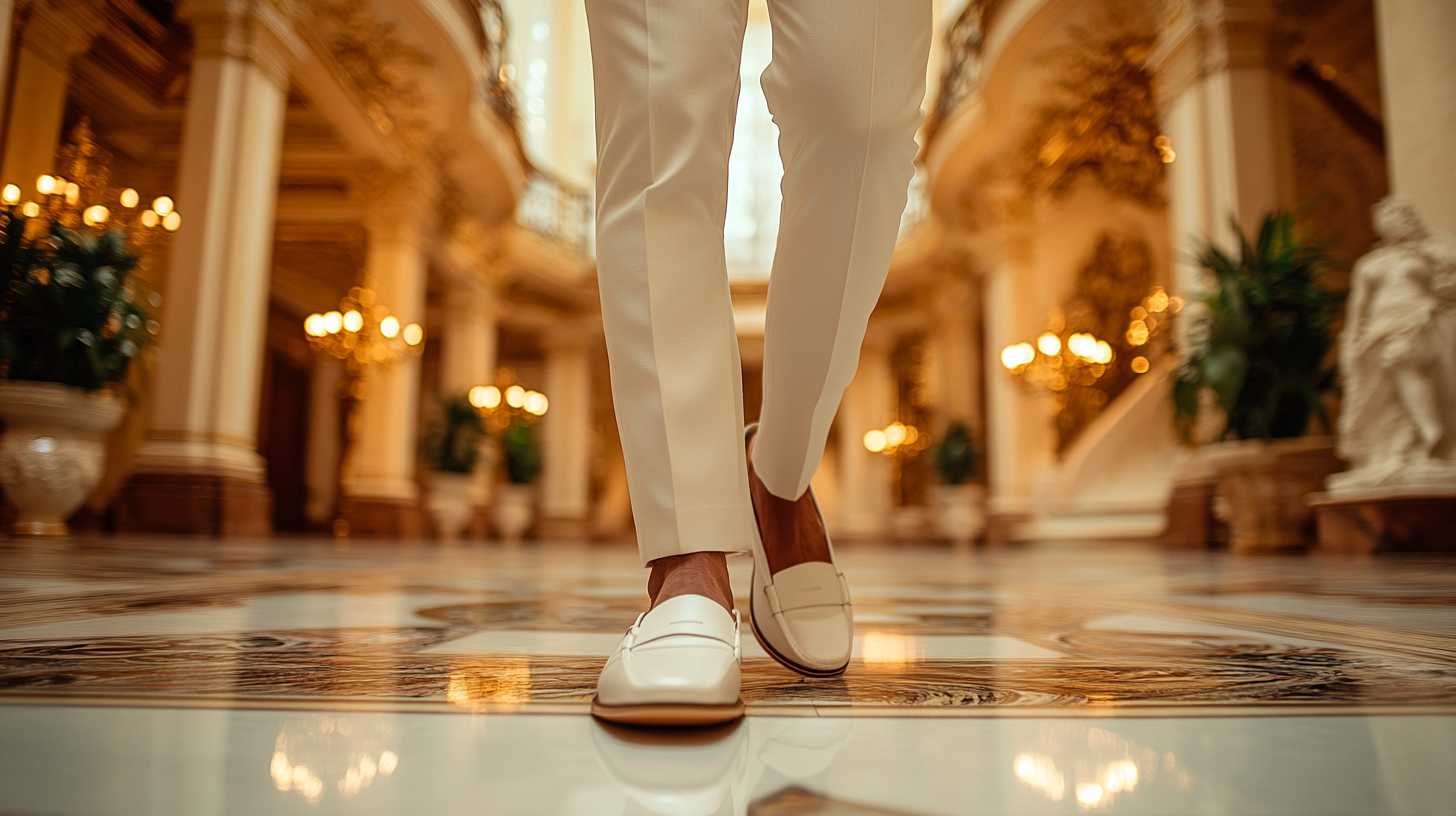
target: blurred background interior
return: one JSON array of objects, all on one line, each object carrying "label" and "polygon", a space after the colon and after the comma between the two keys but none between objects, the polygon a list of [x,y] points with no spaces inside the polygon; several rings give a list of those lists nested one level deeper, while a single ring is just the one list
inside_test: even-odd
[{"label": "blurred background interior", "polygon": [[[244,536],[289,534],[448,539],[631,540],[632,520],[612,405],[594,271],[592,74],[581,0],[8,0],[3,5],[3,197],[18,301],[82,275],[79,324],[36,307],[7,341],[7,375],[82,389],[6,396],[10,435],[45,424],[23,440],[33,467],[79,473],[45,511],[17,507],[42,470],[7,478],[5,523],[35,534],[74,530]],[[892,269],[814,484],[835,539],[893,541],[1148,540],[1181,547],[1390,547],[1341,527],[1339,496],[1307,501],[1340,469],[1333,370],[1351,264],[1374,245],[1370,208],[1390,192],[1405,192],[1435,230],[1456,232],[1456,195],[1448,149],[1455,92],[1450,52],[1427,47],[1450,33],[1451,4],[1366,0],[938,0],[920,157]],[[759,410],[764,308],[779,208],[777,137],[756,78],[769,61],[771,36],[763,0],[754,0],[746,39],[725,236],[750,422]],[[1271,319],[1293,319],[1301,337],[1244,342],[1251,369],[1269,360],[1276,385],[1248,380],[1240,404],[1203,365],[1232,284],[1216,275],[1220,254],[1241,261],[1236,223],[1251,241],[1264,224],[1271,241],[1243,249],[1247,286],[1313,286]],[[1281,519],[1256,519],[1245,506],[1250,490],[1264,504],[1284,502]],[[94,238],[122,227],[136,257]],[[1277,213],[1294,211],[1305,233],[1283,231]],[[46,236],[46,223],[68,226],[74,244]],[[1269,397],[1284,376],[1300,398]]]}]

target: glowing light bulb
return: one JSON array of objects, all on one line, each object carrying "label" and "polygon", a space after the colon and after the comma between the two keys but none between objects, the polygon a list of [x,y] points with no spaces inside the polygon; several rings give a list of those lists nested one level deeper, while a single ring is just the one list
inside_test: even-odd
[{"label": "glowing light bulb", "polygon": [[160,222],[160,216],[154,211],[149,209],[140,216],[141,223],[146,227],[156,227]]},{"label": "glowing light bulb", "polygon": [[1096,344],[1096,348],[1097,354],[1093,361],[1097,363],[1105,365],[1111,362],[1113,355],[1110,345],[1105,341],[1098,340]]},{"label": "glowing light bulb", "polygon": [[1035,358],[1035,350],[1030,343],[1022,343],[1007,346],[1003,351],[1001,357],[1003,366],[1010,370],[1031,363]]},{"label": "glowing light bulb", "polygon": [[36,187],[37,191],[44,195],[49,195],[56,192],[56,178],[49,175],[42,175],[37,178]]},{"label": "glowing light bulb", "polygon": [[1146,373],[1150,369],[1150,364],[1147,358],[1143,356],[1137,356],[1130,362],[1130,366],[1133,371],[1138,374]]},{"label": "glowing light bulb", "polygon": [[380,323],[380,333],[386,338],[391,339],[397,336],[400,330],[400,324],[398,319],[391,315],[384,318]]},{"label": "glowing light bulb", "polygon": [[165,229],[169,231],[175,231],[180,227],[181,217],[179,213],[174,210],[166,214],[162,219],[162,224]]},{"label": "glowing light bulb", "polygon": [[863,444],[866,449],[873,453],[877,453],[881,452],[886,448],[888,441],[884,431],[876,429],[866,432],[863,438]]},{"label": "glowing light bulb", "polygon": [[138,192],[132,188],[126,188],[119,195],[119,201],[123,207],[130,208],[134,208],[139,204],[140,198]]},{"label": "glowing light bulb", "polygon": [[101,205],[95,205],[83,211],[83,222],[89,226],[96,226],[105,223],[109,217],[109,210],[105,207]]},{"label": "glowing light bulb", "polygon": [[352,332],[357,332],[362,328],[363,322],[363,316],[358,310],[350,310],[343,315],[343,327],[345,331]]},{"label": "glowing light bulb", "polygon": [[152,202],[152,209],[160,216],[165,217],[174,210],[174,202],[170,197],[164,196],[159,196]]},{"label": "glowing light bulb", "polygon": [[518,385],[512,385],[505,390],[504,394],[504,398],[507,405],[513,408],[519,408],[523,407],[525,400],[526,392],[524,388]]},{"label": "glowing light bulb", "polygon": [[406,344],[410,346],[414,346],[418,345],[423,341],[424,335],[424,331],[421,325],[417,323],[410,323],[403,328],[403,337]]},{"label": "glowing light bulb", "polygon": [[80,187],[75,183],[67,183],[64,188],[63,193],[66,200],[67,204],[74,206],[78,204],[80,199]]},{"label": "glowing light bulb", "polygon": [[1048,332],[1041,335],[1037,341],[1037,347],[1041,352],[1047,356],[1056,356],[1061,351],[1061,341],[1055,334]]},{"label": "glowing light bulb", "polygon": [[548,401],[544,394],[530,390],[526,395],[523,407],[525,411],[534,415],[539,416],[544,415],[548,408]]},{"label": "glowing light bulb", "polygon": [[343,328],[343,315],[338,311],[330,311],[323,315],[325,333],[329,334],[336,334]]},{"label": "glowing light bulb", "polygon": [[6,184],[0,194],[0,201],[8,205],[13,205],[19,202],[21,194],[20,188],[14,184]]},{"label": "glowing light bulb", "polygon": [[309,336],[320,337],[327,334],[324,324],[324,316],[319,313],[313,313],[308,316],[304,322],[305,331]]},{"label": "glowing light bulb", "polygon": [[25,203],[22,208],[22,213],[27,217],[37,217],[41,211],[40,205],[37,202],[31,201]]},{"label": "glowing light bulb", "polygon": [[470,403],[477,408],[490,410],[498,406],[501,400],[500,390],[494,386],[481,386],[477,385],[470,389],[468,396]]},{"label": "glowing light bulb", "polygon": [[907,435],[907,430],[905,425],[899,422],[895,422],[886,428],[884,433],[886,440],[887,446],[892,447],[898,446],[905,442]]}]

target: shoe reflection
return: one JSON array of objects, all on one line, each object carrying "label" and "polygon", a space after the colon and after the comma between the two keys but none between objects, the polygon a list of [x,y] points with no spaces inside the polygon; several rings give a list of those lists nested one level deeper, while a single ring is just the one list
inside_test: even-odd
[{"label": "shoe reflection", "polygon": [[744,816],[752,802],[791,786],[815,787],[812,779],[827,770],[850,737],[851,723],[847,718],[760,718],[754,717],[717,727],[697,729],[666,729],[615,725],[592,720],[593,739],[600,765],[628,799],[623,816]]},{"label": "shoe reflection", "polygon": [[742,719],[726,725],[708,728],[674,729],[614,725],[593,719],[592,732],[598,759],[607,775],[626,794],[628,801],[623,815],[658,814],[665,816],[729,816],[743,812],[733,796],[734,784],[742,779],[747,751],[747,725]]}]

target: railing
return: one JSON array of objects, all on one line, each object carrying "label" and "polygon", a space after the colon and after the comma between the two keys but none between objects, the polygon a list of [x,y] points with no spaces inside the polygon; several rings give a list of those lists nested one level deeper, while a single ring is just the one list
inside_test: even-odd
[{"label": "railing", "polygon": [[509,68],[505,58],[508,28],[504,11],[499,0],[476,0],[481,27],[484,35],[483,56],[486,67],[479,92],[484,99],[499,116],[515,130],[517,122],[517,109],[513,87],[513,77],[509,75]]},{"label": "railing", "polygon": [[539,168],[531,167],[526,186],[517,204],[516,219],[518,224],[586,258],[594,257],[594,204],[590,192]]},{"label": "railing", "polygon": [[966,7],[946,33],[947,56],[935,104],[927,124],[927,134],[930,138],[974,94],[980,81],[981,57],[983,42],[983,16],[988,0],[968,0]]}]

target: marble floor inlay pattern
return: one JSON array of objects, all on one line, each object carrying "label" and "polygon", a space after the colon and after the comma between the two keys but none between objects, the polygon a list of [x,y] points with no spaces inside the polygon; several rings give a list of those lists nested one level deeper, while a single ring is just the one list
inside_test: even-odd
[{"label": "marble floor inlay pattern", "polygon": [[[1456,560],[1432,558],[1237,557],[1226,553],[1169,553],[1142,546],[959,550],[930,546],[844,546],[840,557],[854,592],[857,637],[850,669],[838,679],[800,679],[767,658],[746,627],[743,695],[750,717],[716,737],[643,735],[599,725],[586,716],[597,672],[623,630],[647,604],[634,551],[618,545],[551,542],[516,547],[290,539],[247,541],[116,538],[50,542],[0,541],[0,813],[284,812],[336,802],[390,813],[391,791],[414,777],[423,733],[490,754],[503,727],[543,740],[595,757],[584,782],[553,793],[546,777],[511,778],[504,813],[959,814],[970,790],[935,775],[972,772],[927,760],[923,789],[866,788],[848,774],[858,761],[887,772],[894,762],[862,743],[871,736],[915,754],[920,733],[992,764],[974,771],[999,793],[989,812],[1307,812],[1256,807],[1224,790],[1217,807],[1205,807],[1213,787],[1272,772],[1247,763],[1274,750],[1336,751],[1370,787],[1310,813],[1452,813],[1429,803],[1456,801],[1451,775],[1420,770],[1456,757]],[[101,806],[74,791],[50,803],[21,770],[52,754],[100,769],[135,750],[128,762],[171,773],[200,760],[177,745],[74,744],[88,728],[193,735],[223,728],[222,746],[270,755],[237,790],[260,786],[241,807],[162,807],[142,793]],[[653,787],[650,777],[664,766],[704,777],[691,807]],[[734,559],[735,587],[748,587],[750,561]],[[1211,739],[1244,758],[1214,761]],[[1202,804],[1186,811],[1145,808],[1149,802]],[[437,718],[441,713],[463,715],[464,732]],[[999,748],[973,742],[999,733]]]}]

